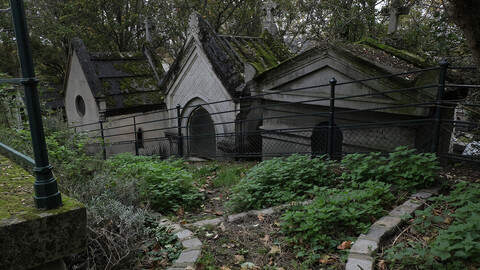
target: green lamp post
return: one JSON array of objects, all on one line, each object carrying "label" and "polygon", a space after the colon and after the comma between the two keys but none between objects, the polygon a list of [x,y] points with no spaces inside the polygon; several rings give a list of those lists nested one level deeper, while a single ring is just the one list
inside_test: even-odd
[{"label": "green lamp post", "polygon": [[61,194],[59,193],[56,180],[52,172],[52,167],[49,163],[41,114],[37,89],[38,80],[35,77],[32,54],[29,39],[26,21],[24,5],[22,0],[10,0],[10,2],[20,63],[23,78],[19,81],[24,85],[25,93],[25,97],[33,146],[35,163],[34,171],[36,175],[36,178],[34,186],[35,194],[34,198],[35,206],[40,209],[52,209],[62,206]]}]

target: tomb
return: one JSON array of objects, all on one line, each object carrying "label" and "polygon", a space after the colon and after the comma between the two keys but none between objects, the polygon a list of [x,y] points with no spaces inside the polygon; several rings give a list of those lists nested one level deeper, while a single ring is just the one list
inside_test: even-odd
[{"label": "tomb", "polygon": [[[290,57],[290,53],[284,45],[267,32],[258,37],[223,36],[215,33],[207,21],[198,13],[192,13],[189,20],[189,27],[187,40],[164,79],[161,88],[164,94],[167,108],[172,109],[179,105],[182,131],[184,138],[184,152],[185,156],[193,155],[202,156],[223,156],[229,153],[238,152],[237,140],[231,134],[240,128],[235,124],[243,114],[248,113],[248,105],[242,104],[239,98],[250,95],[244,89],[246,83],[258,74],[275,66]],[[170,126],[177,126],[177,112],[169,109]],[[172,130],[171,137],[175,136],[177,132]],[[242,108],[247,105],[246,111]],[[199,146],[200,142],[205,146]]]},{"label": "tomb", "polygon": [[[104,137],[108,156],[117,153],[134,151],[134,143],[124,143],[129,141],[134,142],[141,130],[152,130],[154,125],[159,125],[154,123],[137,124],[167,117],[164,112],[165,107],[164,97],[158,89],[157,73],[162,77],[164,72],[159,61],[155,62],[142,52],[132,53],[88,52],[81,39],[74,39],[71,43],[68,67],[64,88],[66,113],[69,124],[76,127],[76,131],[96,131],[91,134],[92,137],[100,137],[100,124],[105,130]],[[164,137],[163,131],[151,131],[141,133],[142,140]],[[143,154],[160,154],[160,146],[150,148],[151,153]],[[91,151],[99,152],[98,147]]]}]

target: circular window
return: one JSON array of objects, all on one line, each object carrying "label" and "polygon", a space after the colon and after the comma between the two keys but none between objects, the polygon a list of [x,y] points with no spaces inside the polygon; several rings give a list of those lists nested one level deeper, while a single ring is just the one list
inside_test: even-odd
[{"label": "circular window", "polygon": [[79,115],[83,117],[85,115],[86,109],[84,100],[81,96],[77,96],[75,102],[76,108]]}]

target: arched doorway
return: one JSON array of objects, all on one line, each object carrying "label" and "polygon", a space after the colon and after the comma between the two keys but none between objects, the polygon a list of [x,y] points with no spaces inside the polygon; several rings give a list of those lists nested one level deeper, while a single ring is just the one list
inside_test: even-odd
[{"label": "arched doorway", "polygon": [[189,149],[190,155],[202,156],[207,157],[211,157],[215,155],[216,149],[215,129],[213,120],[208,111],[200,106],[193,111],[189,119],[188,127]]}]

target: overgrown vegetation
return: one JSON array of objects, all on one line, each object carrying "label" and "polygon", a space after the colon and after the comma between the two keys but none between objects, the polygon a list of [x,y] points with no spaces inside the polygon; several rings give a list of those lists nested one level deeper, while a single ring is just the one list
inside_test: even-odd
[{"label": "overgrown vegetation", "polygon": [[322,159],[312,159],[308,156],[293,155],[284,159],[280,158],[265,161],[252,168],[234,189],[228,206],[235,212],[253,209],[260,209],[293,201],[304,200],[311,198],[314,186],[326,186],[331,185],[334,180],[335,175],[331,168],[332,162]]},{"label": "overgrown vegetation", "polygon": [[[49,155],[62,190],[86,204],[88,211],[89,241],[88,253],[67,260],[70,266],[83,268],[124,269],[166,267],[169,261],[177,258],[182,248],[172,235],[152,217],[152,209],[165,214],[194,208],[202,204],[204,186],[208,185],[214,188],[231,188],[229,207],[233,212],[264,208],[286,203],[292,203],[292,207],[285,212],[278,227],[288,246],[293,249],[303,265],[313,265],[327,252],[332,252],[340,242],[352,239],[367,229],[372,221],[384,214],[394,197],[392,190],[398,189],[404,193],[434,183],[438,162],[433,154],[417,154],[411,149],[400,147],[386,157],[378,153],[349,155],[340,163],[326,159],[295,155],[285,158],[276,158],[262,162],[248,170],[245,165],[226,165],[215,163],[198,168],[178,159],[161,160],[157,157],[134,156],[130,154],[119,154],[104,161],[97,157],[85,155],[85,146],[89,138],[69,130],[60,121],[47,123],[46,133]],[[28,130],[8,128],[1,136],[2,141],[23,152],[31,155]],[[463,255],[456,249],[451,257]],[[451,234],[446,233],[438,239],[449,238]],[[311,199],[311,204],[297,203]]]},{"label": "overgrown vegetation", "polygon": [[292,207],[286,211],[282,218],[282,230],[287,236],[286,241],[292,244],[298,252],[297,257],[308,257],[308,260],[318,261],[323,253],[334,251],[339,244],[346,240],[354,240],[361,233],[365,233],[370,226],[373,220],[377,219],[387,213],[386,208],[394,197],[390,190],[390,185],[377,181],[369,181],[364,183],[356,189],[340,189],[325,187],[315,189],[315,198],[312,203],[307,205],[299,204]]},{"label": "overgrown vegetation", "polygon": [[411,228],[425,236],[414,241],[406,241],[396,244],[385,251],[385,257],[390,269],[410,269],[414,267],[418,269],[477,269],[480,265],[480,184],[462,182],[452,187],[455,189],[448,195],[442,195],[430,199],[427,209],[415,212],[415,217]]},{"label": "overgrown vegetation", "polygon": [[406,147],[398,147],[391,153],[385,157],[379,153],[361,154],[351,154],[346,156],[341,163],[344,169],[342,174],[342,178],[348,184],[376,180],[391,184],[396,186],[403,191],[407,191],[412,189],[426,187],[434,183],[436,179],[436,173],[440,167],[435,154],[429,153],[415,153],[415,149],[409,149]]}]

